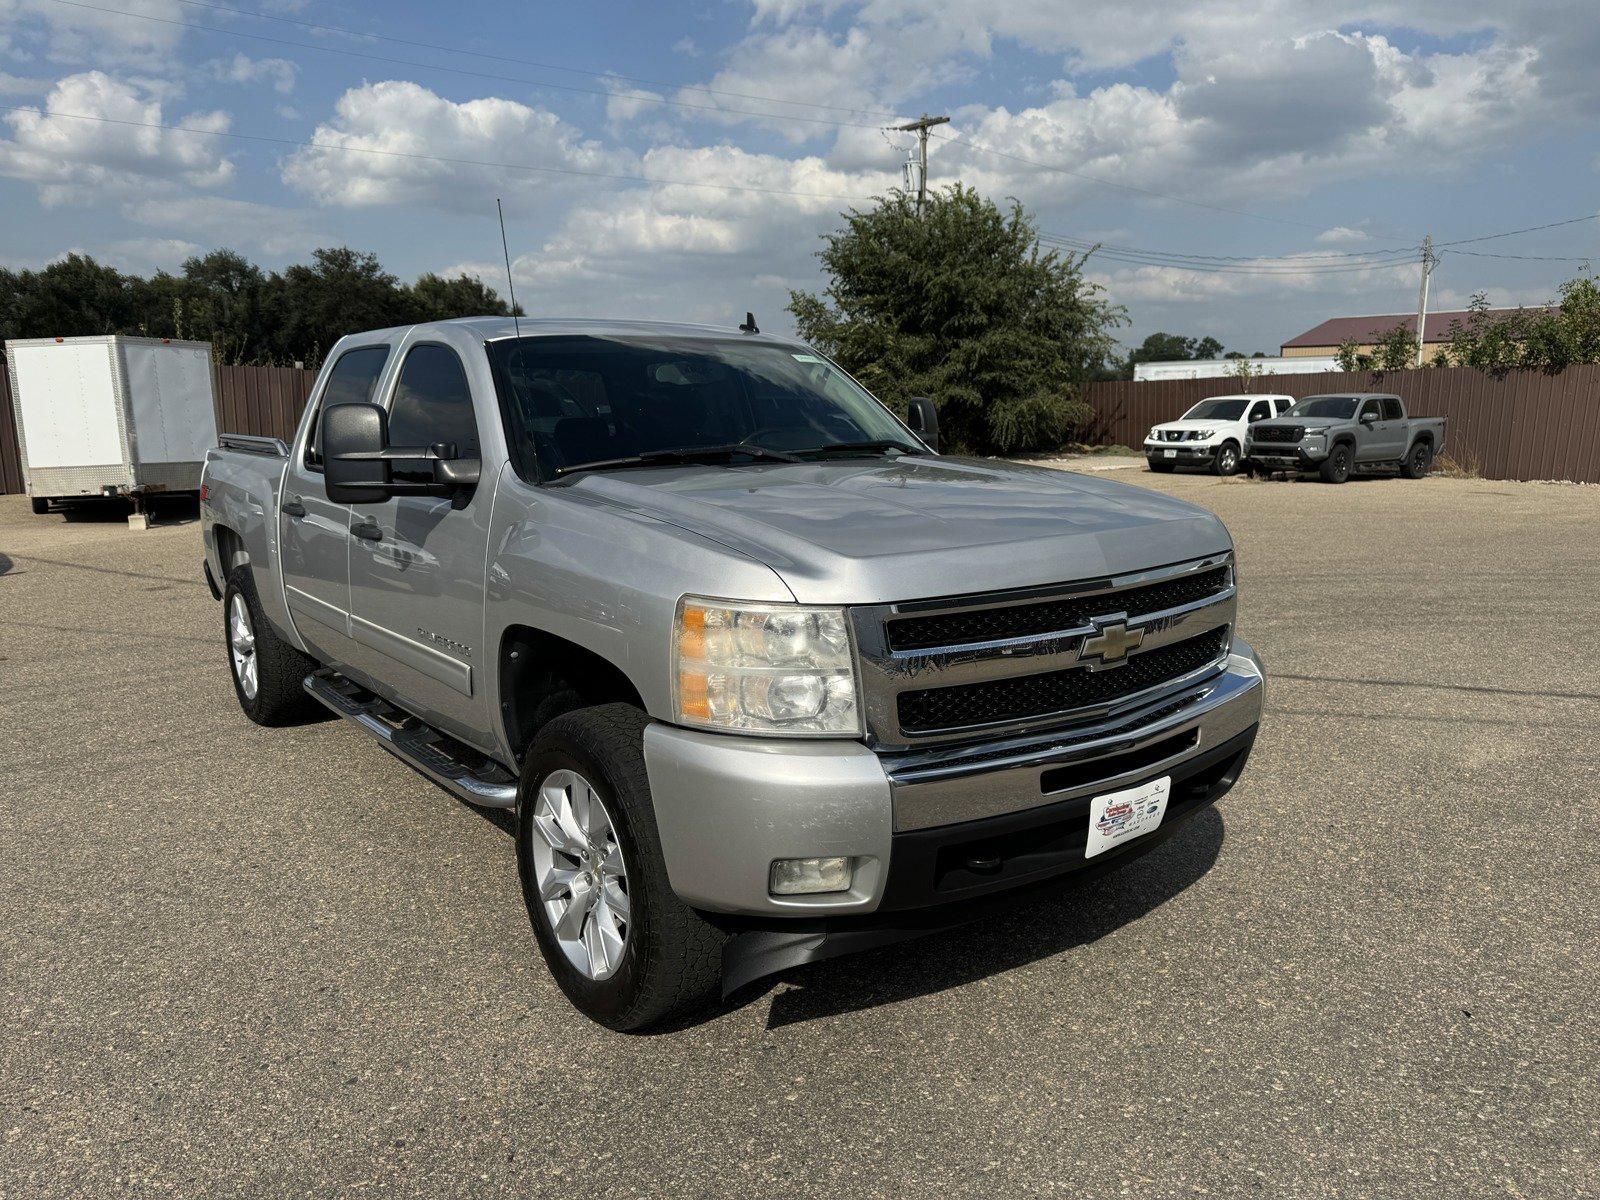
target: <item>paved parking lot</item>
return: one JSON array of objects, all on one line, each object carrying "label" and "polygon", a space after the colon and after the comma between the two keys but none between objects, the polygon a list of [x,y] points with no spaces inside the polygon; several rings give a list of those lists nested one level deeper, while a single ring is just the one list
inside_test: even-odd
[{"label": "paved parking lot", "polygon": [[1448,480],[1278,484],[1128,470],[1116,475],[1214,508],[1237,536],[1243,581],[1241,625],[1273,672],[1266,725],[1241,786],[1181,836],[1124,870],[1002,919],[888,952],[803,968],[701,1025],[654,1037],[623,1037],[589,1025],[567,1006],[536,957],[503,825],[452,801],[338,721],[268,732],[244,721],[227,682],[219,611],[200,582],[196,524],[129,533],[121,524],[32,517],[21,497],[0,497],[0,956],[0,1196],[133,1194],[961,1195],[1379,1197],[1572,1197],[1600,1193],[1600,652],[1594,630],[1600,579],[1600,488]]}]

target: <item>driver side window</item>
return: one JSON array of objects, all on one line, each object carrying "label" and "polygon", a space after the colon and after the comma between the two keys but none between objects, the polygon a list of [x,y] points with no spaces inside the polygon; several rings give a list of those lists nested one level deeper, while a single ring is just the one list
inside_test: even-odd
[{"label": "driver side window", "polygon": [[1364,402],[1359,415],[1361,419],[1381,419],[1381,409],[1380,402],[1375,399],[1369,399]]},{"label": "driver side window", "polygon": [[[389,445],[404,448],[427,447],[440,443],[452,443],[459,458],[479,457],[479,440],[470,387],[461,361],[453,351],[442,345],[426,343],[412,347],[403,362],[389,413]],[[422,472],[402,470],[397,463],[394,474],[397,479],[415,478],[425,482],[432,479],[431,469]]]},{"label": "driver side window", "polygon": [[1252,423],[1267,419],[1271,415],[1269,407],[1266,402],[1257,402],[1251,408],[1248,418],[1248,422]]}]

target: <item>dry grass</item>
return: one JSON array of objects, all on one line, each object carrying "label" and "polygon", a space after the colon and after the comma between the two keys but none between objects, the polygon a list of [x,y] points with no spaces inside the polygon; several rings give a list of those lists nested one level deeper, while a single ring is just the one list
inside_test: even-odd
[{"label": "dry grass", "polygon": [[1482,465],[1477,453],[1466,451],[1458,455],[1448,453],[1439,455],[1433,462],[1432,473],[1448,478],[1475,479],[1482,478]]}]

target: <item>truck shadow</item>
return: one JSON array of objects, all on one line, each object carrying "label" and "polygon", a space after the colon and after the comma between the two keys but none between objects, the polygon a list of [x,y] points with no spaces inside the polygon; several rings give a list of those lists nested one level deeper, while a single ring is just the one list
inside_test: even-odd
[{"label": "truck shadow", "polygon": [[[959,928],[882,950],[819,962],[783,973],[772,981],[791,985],[773,997],[767,1021],[768,1030],[934,994],[1044,960],[1076,946],[1087,945],[1158,908],[1204,876],[1216,862],[1225,837],[1224,820],[1214,806],[1197,815],[1182,832],[1148,854],[1111,873],[1079,883],[1064,883],[1060,890],[1026,900],[1014,910]],[[758,985],[741,998],[747,1004],[766,991]]]}]

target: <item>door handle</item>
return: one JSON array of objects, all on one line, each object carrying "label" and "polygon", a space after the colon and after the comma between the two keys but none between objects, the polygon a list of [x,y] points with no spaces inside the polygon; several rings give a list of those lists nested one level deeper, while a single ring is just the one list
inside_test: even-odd
[{"label": "door handle", "polygon": [[298,499],[293,499],[282,504],[281,511],[288,516],[295,518],[304,518],[307,514],[307,510],[304,504]]},{"label": "door handle", "polygon": [[370,541],[380,541],[383,535],[380,527],[376,523],[365,521],[351,527],[350,531],[354,536]]}]

